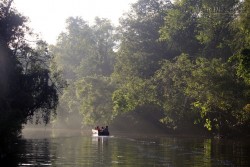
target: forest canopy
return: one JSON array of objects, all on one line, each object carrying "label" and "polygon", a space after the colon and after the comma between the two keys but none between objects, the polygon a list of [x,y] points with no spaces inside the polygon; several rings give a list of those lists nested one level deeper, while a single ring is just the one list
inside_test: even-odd
[{"label": "forest canopy", "polygon": [[[131,5],[131,9],[121,17],[119,26],[114,26],[109,19],[97,17],[92,25],[80,17],[69,17],[66,21],[66,30],[59,35],[56,44],[48,46],[45,41],[39,41],[35,48],[25,41],[25,34],[31,33],[26,24],[27,18],[21,15],[14,9],[10,7],[11,1],[1,1],[0,29],[1,59],[0,101],[1,115],[0,122],[2,132],[11,126],[15,130],[20,130],[22,125],[36,113],[46,122],[50,121],[52,111],[57,111],[57,117],[52,119],[52,126],[57,127],[62,126],[76,128],[101,124],[110,124],[119,117],[131,113],[140,113],[148,116],[148,120],[153,119],[156,113],[160,111],[161,117],[157,120],[168,129],[177,132],[191,131],[194,129],[211,134],[229,135],[234,134],[249,134],[250,124],[250,8],[250,0],[177,0],[173,2],[169,0],[139,0]],[[60,95],[57,91],[64,87]],[[139,120],[132,119],[135,123]]]},{"label": "forest canopy", "polygon": [[168,0],[139,0],[131,5],[131,9],[120,18],[120,26],[114,27],[107,19],[97,18],[94,24],[90,25],[79,17],[67,19],[67,32],[60,35],[56,45],[52,47],[52,52],[56,55],[56,59],[63,72],[66,79],[70,84],[61,98],[64,104],[60,106],[65,124],[74,115],[81,116],[83,125],[94,125],[100,123],[110,123],[118,116],[128,112],[146,111],[150,108],[152,117],[157,109],[165,115],[158,120],[174,131],[181,131],[194,128],[216,134],[247,133],[250,121],[249,98],[249,25],[249,1],[227,0],[220,1],[200,0],[196,1],[190,0],[179,0],[172,2]]}]

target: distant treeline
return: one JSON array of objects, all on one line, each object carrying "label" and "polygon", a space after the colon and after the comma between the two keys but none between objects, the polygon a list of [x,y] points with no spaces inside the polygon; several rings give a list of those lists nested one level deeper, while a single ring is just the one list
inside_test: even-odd
[{"label": "distant treeline", "polygon": [[[37,111],[43,111],[36,115],[44,117],[45,123],[51,117],[49,110],[55,109],[58,101],[57,116],[52,122],[52,126],[78,127],[86,125],[102,125],[109,124],[121,114],[146,110],[146,115],[153,118],[155,113],[163,113],[159,121],[171,131],[181,131],[185,129],[198,129],[213,134],[230,135],[249,134],[250,126],[250,1],[228,0],[177,0],[173,3],[168,0],[139,0],[131,5],[131,9],[120,18],[120,25],[116,27],[106,18],[96,18],[94,23],[90,24],[79,17],[71,17],[66,20],[66,31],[60,34],[55,45],[47,47],[45,42],[40,42],[36,49],[31,49],[24,39],[24,34],[29,32],[24,23],[26,19],[15,11],[8,9],[9,13],[19,17],[22,22],[17,20],[12,21],[18,29],[4,27],[4,21],[11,19],[10,15],[1,15],[0,22],[0,34],[12,34],[11,38],[2,40],[10,52],[12,65],[8,65],[9,73],[3,73],[0,83],[2,91],[10,89],[2,89],[6,83],[12,83],[13,92],[7,96],[1,93],[1,113],[17,110],[8,99],[23,99],[17,108],[29,113],[22,117],[20,124],[24,122]],[[27,93],[16,97],[16,89]],[[4,123],[1,116],[1,125],[15,124],[9,121]],[[58,89],[65,88],[58,97]],[[19,115],[9,115],[19,120]],[[14,74],[20,76],[25,79],[18,79]],[[6,71],[1,64],[0,70]],[[6,4],[2,3],[7,8]]]}]

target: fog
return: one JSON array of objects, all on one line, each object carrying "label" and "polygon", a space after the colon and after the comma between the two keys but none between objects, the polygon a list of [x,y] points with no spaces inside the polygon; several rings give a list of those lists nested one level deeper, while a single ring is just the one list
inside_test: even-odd
[{"label": "fog", "polygon": [[[125,136],[134,135],[148,135],[155,134],[162,135],[166,134],[165,126],[158,121],[163,116],[161,112],[157,111],[153,112],[143,111],[134,112],[122,114],[114,119],[109,125],[108,123],[110,134],[114,136],[127,135]],[[77,128],[69,128],[70,126],[66,127],[64,124],[53,126],[53,122],[46,125],[42,123],[38,124],[31,123],[29,122],[24,128],[22,132],[22,137],[26,139],[50,138],[66,137],[79,136],[92,136],[92,130],[95,126],[80,126]],[[76,124],[76,120],[72,120],[71,122],[68,122],[69,125]],[[100,127],[107,126],[104,124],[95,124]]]},{"label": "fog", "polygon": [[43,127],[32,126],[34,127],[25,127],[22,132],[22,138],[27,139],[42,139],[64,137],[68,137],[79,136],[84,134],[89,135],[91,134],[89,130],[89,132],[77,129],[55,129],[46,127],[42,128]]}]

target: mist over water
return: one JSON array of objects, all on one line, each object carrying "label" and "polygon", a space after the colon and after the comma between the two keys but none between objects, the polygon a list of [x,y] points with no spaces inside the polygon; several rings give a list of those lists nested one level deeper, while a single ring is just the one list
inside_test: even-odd
[{"label": "mist over water", "polygon": [[[23,138],[47,138],[78,136],[91,136],[92,132],[91,130],[97,126],[102,127],[109,126],[109,130],[111,135],[123,135],[128,136],[132,135],[155,136],[169,135],[168,131],[167,131],[165,126],[158,121],[162,117],[162,113],[158,112],[153,112],[153,113],[146,111],[142,111],[140,112],[132,112],[121,115],[114,119],[111,123],[107,125],[102,123],[97,123],[93,126],[82,126],[80,121],[76,119],[69,120],[66,125],[62,123],[53,124],[53,122],[46,125],[42,124],[35,124],[34,121],[25,125],[22,134]],[[75,125],[73,126],[66,126],[68,125]]]},{"label": "mist over water", "polygon": [[43,128],[45,129],[39,128],[27,128],[23,130],[22,134],[22,138],[27,139],[44,139],[57,138],[66,137],[81,136],[83,134],[87,134],[90,136],[91,135],[90,131],[88,134],[87,131],[87,130],[85,131],[69,129],[59,129]]}]

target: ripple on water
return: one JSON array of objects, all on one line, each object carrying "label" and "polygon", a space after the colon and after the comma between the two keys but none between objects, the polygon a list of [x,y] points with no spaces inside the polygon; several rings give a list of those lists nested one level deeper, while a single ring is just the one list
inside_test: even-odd
[{"label": "ripple on water", "polygon": [[127,138],[121,137],[105,138],[97,138],[78,136],[80,137],[71,137],[47,139],[25,140],[20,144],[21,149],[16,158],[18,166],[87,166],[95,167],[102,166],[106,167],[115,166],[134,166],[139,167],[166,166],[170,167],[175,166],[195,166],[199,167],[204,166],[250,166],[250,149],[249,144],[239,142],[235,144],[224,142],[215,142],[211,139],[196,139],[170,138],[166,137],[160,138]]}]

